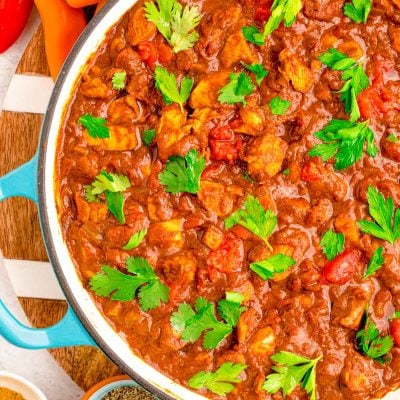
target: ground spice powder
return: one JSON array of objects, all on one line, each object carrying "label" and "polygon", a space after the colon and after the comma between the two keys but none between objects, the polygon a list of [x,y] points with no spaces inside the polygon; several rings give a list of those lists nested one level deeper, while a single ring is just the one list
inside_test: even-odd
[{"label": "ground spice powder", "polygon": [[155,400],[154,396],[153,396],[144,390],[140,388],[134,387],[121,387],[113,390],[104,397],[103,400]]},{"label": "ground spice powder", "polygon": [[3,387],[0,387],[0,400],[25,400],[25,399],[22,395],[11,390]]}]

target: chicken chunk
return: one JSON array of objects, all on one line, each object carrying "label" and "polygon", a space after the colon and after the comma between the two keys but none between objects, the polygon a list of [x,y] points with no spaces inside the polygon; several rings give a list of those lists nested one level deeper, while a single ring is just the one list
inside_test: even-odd
[{"label": "chicken chunk", "polygon": [[[110,104],[107,112],[108,118],[108,122],[111,124],[130,124],[136,120],[140,114],[140,110],[137,104],[131,99],[128,96],[121,98],[114,101]],[[130,106],[131,103],[134,107]]]},{"label": "chicken chunk", "polygon": [[192,92],[189,103],[192,108],[196,109],[208,107],[212,108],[216,107],[219,103],[218,102],[219,90],[228,83],[229,79],[230,71],[220,71],[222,72],[213,73],[208,75],[199,82]]},{"label": "chicken chunk", "polygon": [[145,8],[141,7],[135,11],[129,20],[127,34],[126,33],[127,39],[131,46],[135,46],[143,41],[147,41],[153,38],[157,32],[157,28],[155,24],[147,19],[145,16]]},{"label": "chicken chunk", "polygon": [[202,238],[202,242],[212,250],[216,250],[221,244],[224,238],[223,232],[213,225],[212,225],[207,228],[207,229]]},{"label": "chicken chunk", "polygon": [[98,138],[94,138],[90,136],[86,130],[85,131],[86,136],[88,144],[100,150],[117,151],[124,151],[131,150],[135,149],[138,145],[137,130],[133,125],[129,128],[125,126],[115,125],[109,126],[110,137],[106,139]]},{"label": "chicken chunk", "polygon": [[253,142],[249,145],[245,159],[248,163],[248,170],[250,175],[257,180],[265,180],[274,176],[281,170],[283,161],[284,161],[288,145],[285,141],[271,134],[266,134],[253,140]]},{"label": "chicken chunk", "polygon": [[228,37],[224,47],[221,53],[221,61],[224,67],[229,68],[233,65],[242,61],[248,64],[258,63],[258,60],[251,48],[249,42],[245,38],[241,30],[233,34]]},{"label": "chicken chunk", "polygon": [[108,214],[108,209],[106,204],[100,203],[95,202],[89,203],[82,198],[78,193],[75,193],[74,198],[77,209],[77,218],[84,223],[89,222],[97,223],[101,222],[105,220]]},{"label": "chicken chunk", "polygon": [[356,246],[360,246],[360,234],[359,229],[357,223],[355,219],[349,217],[346,213],[342,213],[337,216],[335,220],[335,227],[338,232],[343,233],[345,237],[346,243],[350,243]]},{"label": "chicken chunk", "polygon": [[253,107],[249,106],[241,109],[240,111],[240,115],[242,122],[238,127],[234,128],[234,131],[238,133],[242,133],[253,136],[257,136],[261,135],[265,125],[265,113],[262,107]]},{"label": "chicken chunk", "polygon": [[183,220],[179,219],[174,219],[167,221],[154,223],[149,227],[147,236],[149,244],[153,244],[162,248],[173,250],[179,250],[182,248],[183,244],[182,229],[183,231]]},{"label": "chicken chunk", "polygon": [[263,357],[267,358],[275,352],[276,344],[276,338],[273,329],[269,326],[259,329],[251,340],[249,348],[250,353],[255,357]]},{"label": "chicken chunk", "polygon": [[344,4],[344,0],[306,0],[304,3],[304,15],[310,18],[325,21],[332,21],[332,19],[340,15]]},{"label": "chicken chunk", "polygon": [[83,82],[80,86],[79,91],[85,96],[89,98],[106,99],[113,95],[113,90],[110,85],[102,81],[101,77],[92,77],[88,75],[84,75]]},{"label": "chicken chunk", "polygon": [[304,62],[300,60],[298,56],[285,49],[280,53],[279,58],[281,64],[280,71],[285,79],[292,84],[293,88],[299,92],[306,93],[310,90],[313,85],[313,75],[311,70]]}]

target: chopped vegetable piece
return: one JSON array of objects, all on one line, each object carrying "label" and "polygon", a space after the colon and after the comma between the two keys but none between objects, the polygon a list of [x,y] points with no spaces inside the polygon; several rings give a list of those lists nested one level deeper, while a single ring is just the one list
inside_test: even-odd
[{"label": "chopped vegetable piece", "polygon": [[324,278],[327,283],[339,284],[339,285],[343,284],[347,282],[354,276],[355,272],[356,264],[361,260],[361,254],[359,250],[355,249],[348,249],[334,258],[334,259],[326,264],[323,269],[322,272]]},{"label": "chopped vegetable piece", "polygon": [[273,115],[284,115],[289,108],[291,104],[291,102],[287,100],[283,99],[278,96],[272,99],[269,104],[271,111]]},{"label": "chopped vegetable piece", "polygon": [[194,82],[191,78],[184,77],[182,81],[179,90],[176,76],[172,73],[170,73],[165,69],[159,66],[157,66],[155,70],[155,80],[157,89],[162,93],[164,100],[167,105],[174,103],[176,103],[180,105],[181,110],[183,110],[183,105],[188,99],[192,90]]},{"label": "chopped vegetable piece", "polygon": [[139,303],[143,311],[147,311],[160,306],[161,302],[167,303],[169,296],[169,288],[162,283],[147,260],[141,257],[129,257],[126,261],[127,271],[134,275],[128,275],[106,265],[102,266],[102,272],[98,273],[91,278],[90,283],[90,287],[99,297],[109,297],[113,300],[122,301],[132,301],[138,291]]},{"label": "chopped vegetable piece", "polygon": [[245,97],[253,93],[254,89],[254,85],[251,79],[246,74],[242,72],[243,73],[234,73],[230,74],[230,82],[224,87],[220,90],[218,100],[223,103],[231,104],[240,103],[246,105]]},{"label": "chopped vegetable piece", "polygon": [[305,390],[310,397],[310,400],[316,400],[316,369],[317,363],[322,359],[322,355],[314,359],[309,359],[290,352],[283,351],[270,357],[277,365],[272,367],[272,369],[275,373],[268,375],[263,385],[263,389],[272,394],[276,393],[280,390],[282,390],[284,396],[291,394],[298,384]]},{"label": "chopped vegetable piece", "polygon": [[79,123],[84,126],[87,130],[89,135],[93,138],[98,138],[103,139],[110,138],[110,131],[106,124],[106,120],[103,118],[99,118],[91,115],[87,114],[79,118]]},{"label": "chopped vegetable piece", "polygon": [[126,83],[127,75],[126,71],[121,71],[115,73],[112,78],[112,84],[114,89],[117,90],[121,90],[125,89]]},{"label": "chopped vegetable piece", "polygon": [[125,250],[131,250],[139,246],[142,242],[147,233],[147,229],[144,229],[140,231],[133,234],[128,242],[123,248]]},{"label": "chopped vegetable piece", "polygon": [[391,321],[391,323],[390,332],[393,338],[394,342],[394,344],[398,347],[400,347],[400,311],[395,311],[395,312],[394,316],[390,319]]},{"label": "chopped vegetable piece", "polygon": [[374,132],[368,127],[368,121],[360,123],[356,123],[345,120],[332,119],[327,126],[320,131],[313,134],[323,142],[323,144],[319,144],[313,147],[308,154],[312,157],[320,157],[325,162],[332,158],[336,159],[334,165],[336,170],[342,170],[351,166],[362,158],[364,143],[366,144],[366,151],[369,156],[375,157],[378,151],[375,141]]},{"label": "chopped vegetable piece", "polygon": [[363,329],[357,332],[356,336],[357,342],[358,347],[364,355],[375,360],[380,363],[384,363],[390,360],[387,355],[393,347],[394,343],[392,336],[383,336],[379,334],[379,331],[376,326],[371,320],[368,315],[368,310],[365,316],[365,323]]},{"label": "chopped vegetable piece", "polygon": [[363,23],[367,22],[368,17],[372,7],[372,0],[353,0],[349,3],[345,4],[344,9],[344,14],[355,22],[358,23]]},{"label": "chopped vegetable piece", "polygon": [[344,248],[345,238],[342,233],[336,233],[332,230],[328,230],[322,237],[320,242],[320,246],[321,246],[326,256],[329,261],[333,260],[338,254],[342,253]]},{"label": "chopped vegetable piece", "polygon": [[231,362],[223,363],[216,372],[208,372],[202,371],[191,378],[188,382],[188,384],[191,388],[196,389],[206,388],[212,392],[220,396],[224,396],[228,393],[232,392],[235,388],[232,384],[240,382],[239,374],[248,367],[241,363],[235,364]]},{"label": "chopped vegetable piece", "polygon": [[296,264],[296,261],[292,257],[282,254],[276,254],[265,260],[254,262],[250,264],[250,269],[255,272],[264,280],[273,279],[276,275],[286,271]]},{"label": "chopped vegetable piece", "polygon": [[249,41],[249,42],[260,46],[265,44],[265,38],[263,34],[254,26],[247,26],[242,28],[242,32],[247,41]]},{"label": "chopped vegetable piece", "polygon": [[387,241],[393,244],[400,238],[400,208],[394,209],[394,201],[390,196],[386,201],[385,198],[376,188],[369,186],[367,196],[369,207],[369,212],[375,223],[364,219],[357,222],[361,230],[365,233],[370,234],[376,237]]},{"label": "chopped vegetable piece", "polygon": [[215,313],[215,308],[214,304],[201,297],[196,300],[194,311],[190,305],[186,303],[180,304],[177,311],[172,314],[170,321],[174,330],[181,333],[182,340],[193,343],[198,340],[203,332],[205,332],[203,343],[204,348],[209,349],[214,349],[231,333],[238,322],[240,315],[248,308],[241,306],[243,298],[240,294],[228,292],[225,300],[218,301],[218,313],[225,322],[217,320]]},{"label": "chopped vegetable piece", "polygon": [[269,71],[265,69],[263,65],[261,64],[256,64],[248,65],[242,62],[241,64],[249,71],[255,74],[256,78],[256,83],[257,81],[258,86],[260,86],[264,78],[268,75]]},{"label": "chopped vegetable piece", "polygon": [[270,210],[265,210],[257,198],[253,196],[249,196],[242,209],[238,210],[225,220],[225,227],[229,229],[238,224],[244,227],[259,237],[271,248],[271,246],[268,241],[269,236],[272,234],[277,224],[277,216]]},{"label": "chopped vegetable piece", "polygon": [[145,4],[146,18],[156,24],[159,31],[173,48],[174,53],[192,48],[199,38],[199,34],[195,30],[201,20],[201,16],[197,6],[192,7],[188,6],[182,7],[178,0],[158,0],[155,2],[146,2]]},{"label": "chopped vegetable piece", "polygon": [[370,261],[369,262],[366,273],[364,274],[363,279],[365,279],[370,276],[372,275],[379,269],[383,266],[385,259],[384,261],[383,252],[383,247],[378,247],[373,254]]},{"label": "chopped vegetable piece", "polygon": [[162,185],[166,186],[166,191],[175,194],[182,192],[186,192],[196,194],[200,189],[200,177],[206,166],[206,161],[196,150],[191,149],[185,157],[179,156],[174,156],[170,157],[165,169],[165,171],[159,174],[159,179]]},{"label": "chopped vegetable piece", "polygon": [[154,129],[148,129],[143,132],[143,142],[146,146],[150,146],[152,143],[156,135],[156,130]]}]

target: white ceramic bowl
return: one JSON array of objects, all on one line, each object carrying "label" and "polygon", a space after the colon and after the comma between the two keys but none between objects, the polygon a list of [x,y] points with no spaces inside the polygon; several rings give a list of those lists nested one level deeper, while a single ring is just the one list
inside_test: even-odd
[{"label": "white ceramic bowl", "polygon": [[0,371],[0,387],[6,388],[22,395],[25,400],[47,400],[44,394],[35,386],[30,382],[24,378],[15,374],[3,371]]}]

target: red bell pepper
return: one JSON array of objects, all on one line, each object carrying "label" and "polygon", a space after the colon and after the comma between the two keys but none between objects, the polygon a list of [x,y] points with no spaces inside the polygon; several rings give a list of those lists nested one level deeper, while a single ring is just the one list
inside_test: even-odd
[{"label": "red bell pepper", "polygon": [[356,271],[357,262],[358,264],[361,259],[361,252],[356,249],[348,249],[334,258],[333,260],[327,263],[324,267],[322,271],[323,279],[328,283],[332,283],[341,285],[347,282],[352,278]]}]

